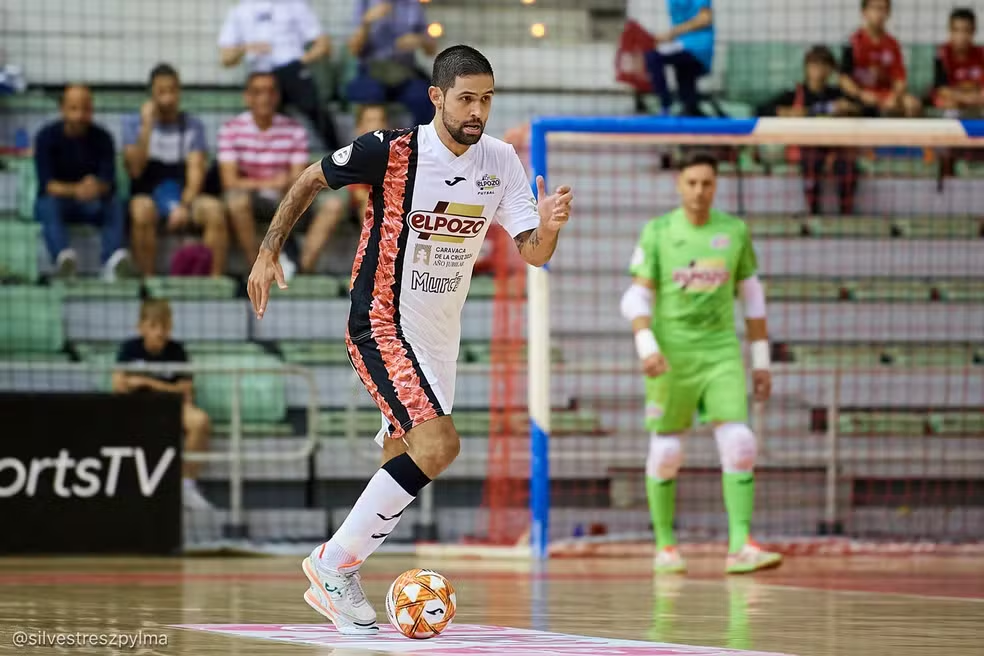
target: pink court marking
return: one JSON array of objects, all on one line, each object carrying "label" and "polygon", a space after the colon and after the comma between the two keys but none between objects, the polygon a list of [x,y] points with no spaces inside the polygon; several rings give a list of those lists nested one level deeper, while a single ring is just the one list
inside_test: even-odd
[{"label": "pink court marking", "polygon": [[240,625],[190,624],[171,627],[245,638],[261,639],[287,643],[316,645],[341,649],[362,649],[370,651],[431,656],[472,656],[505,654],[509,656],[583,656],[587,654],[610,656],[789,656],[780,654],[719,648],[580,636],[506,627],[482,625],[453,625],[437,638],[421,641],[407,639],[390,626],[381,626],[377,636],[344,636],[329,625]]}]

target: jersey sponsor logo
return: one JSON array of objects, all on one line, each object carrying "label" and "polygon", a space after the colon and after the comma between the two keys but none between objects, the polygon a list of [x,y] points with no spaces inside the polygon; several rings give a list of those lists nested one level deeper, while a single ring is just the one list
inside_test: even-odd
[{"label": "jersey sponsor logo", "polygon": [[727,249],[730,245],[730,237],[725,234],[718,234],[713,236],[710,242],[711,248],[718,250],[722,250]]},{"label": "jersey sponsor logo", "polygon": [[349,145],[335,151],[332,155],[332,161],[338,166],[346,166],[350,159],[353,151],[354,144],[349,144]]},{"label": "jersey sponsor logo", "polygon": [[373,132],[373,136],[375,136],[382,144],[384,141],[384,135],[382,131],[378,131]]},{"label": "jersey sponsor logo", "polygon": [[483,177],[476,181],[476,185],[480,191],[480,194],[486,194],[494,192],[501,184],[501,180],[496,175],[485,173]]},{"label": "jersey sponsor logo", "polygon": [[450,180],[445,180],[446,185],[450,186],[454,186],[459,183],[466,180],[466,178],[460,176],[456,176]]},{"label": "jersey sponsor logo", "polygon": [[412,263],[417,264],[429,265],[431,261],[432,247],[426,244],[417,244],[414,248]]},{"label": "jersey sponsor logo", "polygon": [[650,401],[646,404],[645,413],[645,418],[648,420],[660,420],[664,415],[664,410],[661,405],[654,401]]},{"label": "jersey sponsor logo", "polygon": [[411,289],[415,291],[419,291],[438,294],[453,293],[457,292],[464,278],[460,272],[451,277],[441,277],[433,275],[428,272],[413,271],[411,281]]},{"label": "jersey sponsor logo", "polygon": [[421,239],[426,240],[460,243],[467,239],[481,236],[488,222],[486,218],[481,215],[484,210],[484,205],[469,205],[461,203],[450,203],[446,201],[439,201],[433,211],[416,210],[410,213],[408,220],[410,227],[419,234]]},{"label": "jersey sponsor logo", "polygon": [[710,292],[716,291],[731,278],[725,260],[719,258],[693,259],[687,267],[673,270],[673,282],[684,291],[689,293]]}]

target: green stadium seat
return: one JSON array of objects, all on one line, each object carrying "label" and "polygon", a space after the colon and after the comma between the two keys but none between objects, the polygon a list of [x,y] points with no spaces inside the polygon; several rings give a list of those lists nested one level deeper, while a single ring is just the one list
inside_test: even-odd
[{"label": "green stadium seat", "polygon": [[791,87],[803,79],[803,58],[805,50],[803,45],[799,43],[765,42],[736,42],[728,44],[724,81],[725,92],[729,100],[738,101],[752,105],[758,105],[765,102],[782,90]]},{"label": "green stadium seat", "polygon": [[942,300],[957,302],[969,302],[980,303],[984,302],[984,281],[978,280],[956,280],[954,281],[943,281],[935,285],[939,292]]},{"label": "green stadium seat", "polygon": [[861,411],[849,410],[841,410],[838,423],[838,431],[841,436],[964,436],[984,434],[984,413],[971,411],[928,412],[908,411]]},{"label": "green stadium seat", "polygon": [[938,176],[940,166],[938,161],[927,161],[920,157],[878,157],[873,159],[862,158],[857,161],[861,173],[878,177],[905,177],[934,178]]},{"label": "green stadium seat", "polygon": [[145,285],[148,295],[153,298],[160,298],[172,301],[181,301],[224,300],[235,298],[237,291],[237,282],[231,277],[152,277],[145,280]]},{"label": "green stadium seat", "polygon": [[787,345],[787,351],[793,362],[807,366],[849,366],[862,368],[884,366],[909,367],[965,367],[975,361],[975,353],[980,354],[977,360],[984,364],[984,346],[958,344],[918,344],[896,345],[861,344],[832,345],[794,344]]},{"label": "green stadium seat", "polygon": [[254,342],[238,342],[208,341],[206,342],[189,342],[184,345],[190,357],[214,355],[241,355],[245,356],[254,355],[261,355],[267,353],[262,345]]},{"label": "green stadium seat", "polygon": [[38,252],[40,229],[39,224],[14,221],[0,221],[0,280],[24,283],[33,283],[37,281],[39,275]]},{"label": "green stadium seat", "polygon": [[[242,423],[242,435],[245,437],[270,437],[291,436],[295,432],[293,428],[289,423],[283,422],[276,423]],[[212,422],[212,432],[215,436],[224,437],[228,437],[231,433],[231,424],[223,423],[216,423]]]},{"label": "green stadium seat", "polygon": [[277,289],[274,293],[279,297],[288,298],[334,298],[346,295],[350,279],[330,276],[314,275],[298,275],[289,281],[287,290],[281,290]]},{"label": "green stadium seat", "polygon": [[496,282],[494,276],[476,276],[471,281],[468,297],[472,299],[490,299],[495,296],[496,286]]},{"label": "green stadium seat", "polygon": [[345,342],[284,341],[277,344],[285,362],[293,364],[316,365],[336,365],[349,363]]},{"label": "green stadium seat", "polygon": [[[285,376],[274,374],[246,373],[240,376],[240,396],[241,418],[244,423],[280,423],[286,414]],[[195,385],[195,398],[198,405],[207,412],[214,423],[228,423],[233,415],[231,406],[233,378],[231,374],[213,373],[196,374]],[[282,362],[276,357],[266,354],[239,355],[214,353],[193,357],[193,363],[197,365],[244,369],[255,368],[276,368],[282,366]]]},{"label": "green stadium seat", "polygon": [[903,50],[907,68],[907,84],[909,92],[920,98],[924,98],[929,94],[933,87],[935,69],[934,65],[936,46],[931,44],[904,45]]},{"label": "green stadium seat", "polygon": [[[347,435],[349,418],[346,410],[324,410],[318,415],[317,433],[322,436],[335,437]],[[360,436],[373,435],[381,428],[381,417],[379,411],[362,410],[355,413],[355,433]]]},{"label": "green stadium seat", "polygon": [[140,281],[131,279],[120,279],[109,283],[99,278],[84,278],[80,277],[64,284],[65,300],[130,300],[140,298]]},{"label": "green stadium seat", "polygon": [[977,179],[984,178],[984,162],[978,162],[959,160],[955,163],[954,171],[956,176],[960,178],[966,178]]},{"label": "green stadium seat", "polygon": [[21,354],[28,353],[52,353],[62,351],[65,340],[62,311],[63,291],[60,286],[45,287],[12,285],[13,286],[0,286],[0,352]]}]

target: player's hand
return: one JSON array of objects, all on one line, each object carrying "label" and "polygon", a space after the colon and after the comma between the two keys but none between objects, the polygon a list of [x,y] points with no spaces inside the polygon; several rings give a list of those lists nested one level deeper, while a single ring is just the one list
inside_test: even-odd
[{"label": "player's hand", "polygon": [[96,200],[100,195],[100,186],[99,181],[94,175],[87,175],[76,184],[74,195],[75,199],[81,202],[88,202]]},{"label": "player's hand", "polygon": [[867,90],[862,90],[858,96],[862,103],[866,105],[873,106],[877,106],[880,104],[878,95],[871,91]]},{"label": "player's hand", "polygon": [[272,53],[272,45],[268,42],[254,42],[252,43],[246,44],[245,49],[248,54],[265,55]]},{"label": "player's hand", "polygon": [[255,261],[248,279],[247,292],[257,318],[260,319],[264,316],[269,298],[269,291],[272,284],[275,280],[281,290],[287,289],[284,273],[279,261],[279,255],[262,247]]},{"label": "player's hand", "polygon": [[669,367],[665,357],[662,353],[655,353],[642,361],[643,372],[649,377],[658,377],[667,371]]},{"label": "player's hand", "polygon": [[157,122],[158,114],[156,105],[151,99],[143,103],[140,110],[141,121],[146,125],[152,126]]},{"label": "player's hand", "polygon": [[752,370],[753,393],[753,397],[756,402],[765,402],[771,397],[771,373],[767,370]]},{"label": "player's hand", "polygon": [[181,230],[187,225],[190,218],[188,209],[185,205],[178,203],[172,209],[167,218],[167,225],[169,230],[174,231]]},{"label": "player's hand", "polygon": [[566,224],[569,218],[573,196],[572,188],[566,185],[558,187],[552,195],[546,195],[545,183],[542,176],[537,176],[538,200],[538,209],[541,227],[547,231],[556,233]]}]

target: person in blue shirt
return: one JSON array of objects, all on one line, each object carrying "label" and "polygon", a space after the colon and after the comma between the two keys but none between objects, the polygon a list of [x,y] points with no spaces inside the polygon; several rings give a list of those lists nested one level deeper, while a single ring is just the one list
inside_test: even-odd
[{"label": "person in blue shirt", "polygon": [[713,60],[715,35],[713,23],[712,0],[667,0],[672,27],[668,33],[655,36],[656,47],[646,55],[646,65],[650,75],[654,92],[660,99],[664,113],[668,113],[673,104],[673,97],[668,88],[665,71],[667,66],[673,66],[679,98],[685,116],[701,116],[697,86],[698,79],[711,71]]},{"label": "person in blue shirt", "polygon": [[62,119],[51,123],[41,129],[36,138],[34,156],[39,188],[35,204],[35,217],[42,227],[44,241],[61,277],[72,277],[76,270],[77,256],[70,246],[66,223],[84,223],[100,226],[102,235],[101,250],[104,278],[111,279],[132,273],[128,252],[124,245],[124,211],[116,196],[115,179],[115,150],[111,134],[93,122],[93,104],[89,88],[72,84],[64,90],[61,102]]}]

